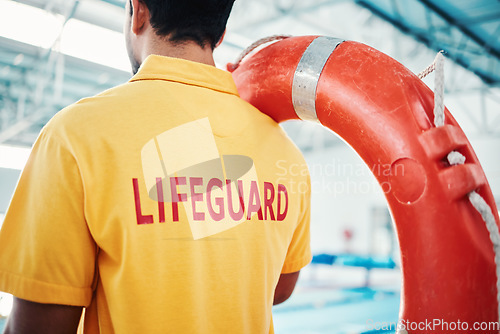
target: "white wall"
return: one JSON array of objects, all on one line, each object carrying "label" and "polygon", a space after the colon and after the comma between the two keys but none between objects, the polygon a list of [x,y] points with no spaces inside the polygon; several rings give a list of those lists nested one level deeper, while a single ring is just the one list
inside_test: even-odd
[{"label": "white wall", "polygon": [[496,138],[492,136],[469,136],[469,141],[470,141],[487,177],[489,183],[498,206],[500,199],[500,138]]},{"label": "white wall", "polygon": [[[357,154],[343,142],[335,147],[319,152],[305,155],[310,169],[312,188],[312,218],[311,233],[313,253],[324,252],[331,252],[336,253],[348,250],[355,253],[369,253],[371,246],[371,211],[373,207],[387,207],[384,195],[375,178],[369,169]],[[351,245],[346,245],[344,234],[346,228],[352,229],[353,233]]]}]

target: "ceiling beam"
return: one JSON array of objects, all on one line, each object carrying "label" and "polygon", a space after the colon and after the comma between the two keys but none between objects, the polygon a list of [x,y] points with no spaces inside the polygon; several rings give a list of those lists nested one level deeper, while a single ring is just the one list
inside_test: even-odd
[{"label": "ceiling beam", "polygon": [[416,0],[421,3],[426,7],[430,9],[444,20],[450,25],[455,27],[465,35],[478,44],[484,47],[484,51],[490,54],[500,60],[500,51],[492,48],[488,47],[487,42],[473,32],[459,19],[455,18],[439,7],[432,1],[428,0]]},{"label": "ceiling beam", "polygon": [[489,13],[484,15],[472,17],[463,17],[459,18],[459,22],[460,21],[462,25],[479,24],[483,24],[488,22],[500,20],[500,12],[496,12],[498,13]]},{"label": "ceiling beam", "polygon": [[5,142],[31,127],[35,123],[43,118],[46,114],[39,113],[35,113],[21,120],[0,132],[0,144]]},{"label": "ceiling beam", "polygon": [[285,16],[296,16],[306,14],[317,10],[322,8],[326,6],[330,6],[346,2],[351,2],[351,0],[326,0],[311,5],[303,6],[298,6],[285,13],[281,12],[278,9],[278,14],[262,18],[252,22],[245,23],[242,25],[237,27],[233,30],[239,31],[250,28],[271,23]]},{"label": "ceiling beam", "polygon": [[[370,1],[360,0],[354,0],[357,4],[372,11],[376,15],[387,21],[404,33],[413,36],[417,41],[421,42],[438,53],[443,47],[437,44],[434,39],[428,36],[428,34],[419,32],[406,25],[401,21],[394,18],[374,5]],[[451,59],[469,71],[470,71],[476,75],[487,84],[491,85],[499,82],[499,78],[494,76],[489,73],[486,73],[477,68],[471,67],[466,58],[460,56],[446,49],[444,50]],[[490,48],[490,52],[495,51]],[[500,58],[496,57],[498,60],[500,63]],[[419,1],[428,1],[426,0],[416,0]],[[483,50],[487,50],[483,48]]]},{"label": "ceiling beam", "polygon": [[[121,33],[123,29],[124,9],[123,11],[124,6],[118,5],[123,1],[117,0],[86,0],[80,2],[74,12],[72,17],[78,20],[102,27],[114,31]],[[16,0],[16,2],[42,9],[45,9],[47,2],[46,0]],[[61,5],[55,5],[51,8],[51,12],[67,16],[67,6]]]}]

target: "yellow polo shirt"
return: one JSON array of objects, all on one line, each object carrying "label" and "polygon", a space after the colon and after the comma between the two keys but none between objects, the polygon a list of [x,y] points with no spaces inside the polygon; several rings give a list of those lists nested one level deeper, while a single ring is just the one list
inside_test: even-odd
[{"label": "yellow polo shirt", "polygon": [[280,274],[298,271],[311,260],[309,241],[310,183],[307,168],[301,154],[275,122],[239,98],[230,74],[214,67],[173,58],[149,56],[138,73],[129,82],[91,98],[84,99],[58,113],[42,130],[20,179],[0,232],[0,289],[20,298],[37,302],[85,306],[84,333],[272,333],[271,313],[274,291]]}]

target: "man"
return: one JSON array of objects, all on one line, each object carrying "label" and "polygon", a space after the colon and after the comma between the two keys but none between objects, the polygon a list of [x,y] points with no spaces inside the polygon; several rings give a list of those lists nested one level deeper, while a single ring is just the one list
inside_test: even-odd
[{"label": "man", "polygon": [[233,0],[132,0],[127,4],[125,34],[134,76],[129,82],[92,98],[84,99],[58,113],[42,130],[19,182],[0,233],[0,289],[16,296],[5,333],[75,333],[78,326],[86,333],[272,333],[271,306],[286,300],[293,291],[300,269],[310,261],[309,234],[309,177],[302,157],[276,123],[239,98],[230,74],[214,67],[212,51],[222,37]]}]

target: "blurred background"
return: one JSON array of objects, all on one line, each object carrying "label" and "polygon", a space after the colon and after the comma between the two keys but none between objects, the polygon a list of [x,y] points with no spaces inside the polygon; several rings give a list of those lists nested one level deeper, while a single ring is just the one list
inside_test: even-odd
[{"label": "blurred background", "polygon": [[[324,35],[362,42],[376,48],[396,59],[416,74],[431,64],[438,50],[445,50],[445,103],[465,131],[481,162],[496,198],[500,195],[500,0],[236,0],[224,42],[215,52],[216,62],[220,68],[235,60],[243,49],[259,38],[277,34],[296,35]],[[315,256],[312,264],[302,271],[297,290],[290,300],[274,309],[275,333],[366,333],[395,331],[389,325],[398,319],[400,280],[398,245],[393,230],[391,218],[383,193],[369,169],[351,148],[329,131],[313,123],[291,121],[282,125],[304,154],[311,172],[312,184],[312,246]],[[21,170],[30,152],[30,148],[44,124],[62,107],[126,81],[130,78],[130,69],[122,34],[125,0],[0,0],[0,225]],[[11,308],[11,297],[0,293],[0,329]],[[433,73],[425,81],[433,89]]]}]

